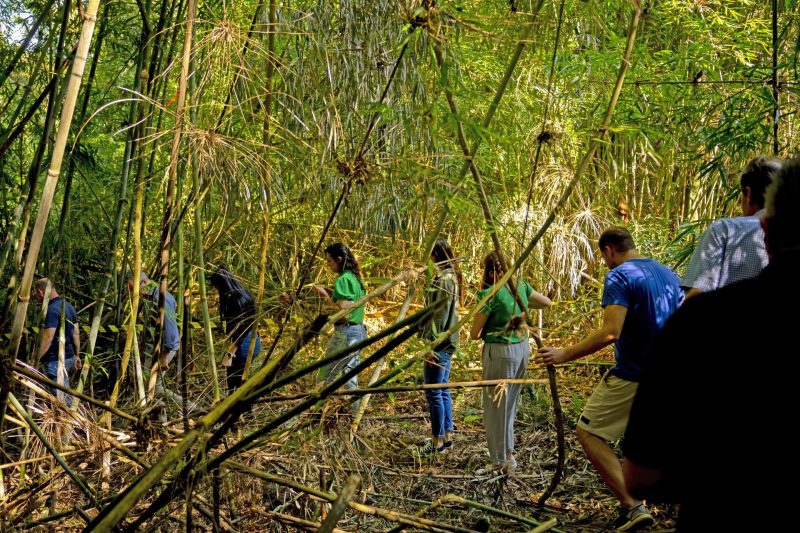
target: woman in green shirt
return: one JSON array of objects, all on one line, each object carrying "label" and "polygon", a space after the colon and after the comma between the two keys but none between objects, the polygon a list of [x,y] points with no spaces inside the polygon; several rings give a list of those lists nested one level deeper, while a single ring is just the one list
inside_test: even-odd
[{"label": "woman in green shirt", "polygon": [[[365,287],[361,277],[357,260],[348,247],[341,243],[335,243],[325,249],[327,267],[334,273],[339,274],[331,293],[323,287],[318,285],[314,286],[314,291],[325,300],[327,305],[338,310],[348,308],[365,295]],[[364,325],[364,305],[353,309],[346,317],[335,323],[335,332],[328,345],[326,352],[326,357],[331,355],[361,341],[367,337]],[[353,369],[360,361],[360,351],[355,351],[340,360],[330,363],[321,369],[320,374],[326,383],[331,383],[340,375]],[[353,376],[343,387],[348,390],[358,388],[357,376]]]},{"label": "woman in green shirt", "polygon": [[[535,291],[527,281],[520,279],[515,284],[519,300],[525,309],[521,309],[506,283],[502,286],[476,315],[472,325],[470,336],[473,340],[484,339],[482,356],[483,380],[510,379],[523,379],[526,373],[531,350],[529,342],[525,314],[529,308],[539,309],[548,307],[551,303],[550,299]],[[490,457],[494,466],[511,470],[517,468],[513,454],[514,448],[514,424],[521,385],[509,384],[499,401],[493,401],[493,387],[483,387],[484,424],[486,429]],[[490,252],[484,261],[483,289],[478,296],[479,301],[492,291],[494,285],[505,273],[498,256],[495,252]]]}]

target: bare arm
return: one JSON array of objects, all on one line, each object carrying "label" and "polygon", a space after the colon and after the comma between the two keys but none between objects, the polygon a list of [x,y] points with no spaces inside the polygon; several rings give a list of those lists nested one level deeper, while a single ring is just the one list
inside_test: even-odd
[{"label": "bare arm", "polygon": [[480,340],[482,332],[489,317],[484,312],[478,312],[474,317],[470,333],[470,338],[473,340]]},{"label": "bare arm", "polygon": [[73,327],[73,342],[75,351],[75,355],[79,360],[80,348],[80,331],[76,323]]},{"label": "bare arm", "polygon": [[312,290],[318,295],[323,298],[325,306],[339,310],[347,308],[352,306],[354,302],[350,300],[341,300],[337,302],[333,301],[327,289],[319,285],[315,285]]},{"label": "bare arm", "polygon": [[609,305],[604,309],[603,322],[601,328],[593,332],[578,343],[566,348],[561,349],[550,347],[544,347],[539,350],[539,355],[536,359],[537,362],[547,365],[558,364],[568,362],[596,352],[605,347],[615,342],[620,336],[627,312],[627,308],[619,305]]},{"label": "bare arm", "polygon": [[549,307],[552,303],[550,299],[546,296],[540,293],[533,289],[528,298],[528,304],[530,308],[535,309],[543,309]]},{"label": "bare arm", "polygon": [[40,360],[47,352],[52,344],[56,334],[56,328],[46,328],[43,333],[42,340],[40,346],[38,356]]}]

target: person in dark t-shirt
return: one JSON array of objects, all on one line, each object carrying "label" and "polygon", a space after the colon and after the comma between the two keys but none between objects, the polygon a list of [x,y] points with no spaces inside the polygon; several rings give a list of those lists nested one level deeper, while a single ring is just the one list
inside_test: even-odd
[{"label": "person in dark t-shirt", "polygon": [[793,528],[794,518],[790,505],[795,493],[782,485],[791,484],[796,470],[789,428],[794,412],[798,349],[794,330],[800,320],[797,304],[800,297],[800,163],[794,159],[779,172],[767,192],[766,208],[762,220],[769,263],[759,276],[690,298],[667,322],[650,352],[634,402],[623,444],[625,481],[629,491],[637,497],[680,504],[677,531],[785,531]]},{"label": "person in dark t-shirt", "polygon": [[[74,369],[80,369],[81,363],[79,356],[80,348],[80,335],[78,325],[78,315],[72,304],[64,300],[58,293],[54,285],[46,278],[41,278],[34,284],[34,289],[36,300],[42,304],[49,288],[49,300],[45,320],[42,341],[39,349],[38,358],[45,374],[48,378],[69,388],[69,374]],[[59,338],[58,331],[61,326],[62,312],[64,316],[64,374],[58,377],[59,350]],[[54,388],[50,388],[51,393],[57,397],[58,391]],[[67,405],[71,405],[71,396],[66,396]]]}]

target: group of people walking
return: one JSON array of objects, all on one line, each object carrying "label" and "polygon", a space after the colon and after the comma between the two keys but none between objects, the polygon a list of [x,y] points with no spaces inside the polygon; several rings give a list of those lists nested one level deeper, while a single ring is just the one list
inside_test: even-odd
[{"label": "group of people walking", "polygon": [[[686,472],[670,459],[651,456],[648,445],[668,455],[672,452],[651,439],[663,433],[646,416],[658,393],[666,394],[667,386],[650,359],[676,356],[658,347],[659,334],[675,313],[678,331],[678,317],[696,316],[702,304],[682,310],[684,300],[760,274],[771,258],[780,263],[762,284],[772,289],[788,277],[800,246],[797,209],[800,198],[800,163],[785,164],[773,159],[758,158],[749,164],[740,178],[743,216],[714,222],[700,239],[682,282],[670,268],[638,253],[630,232],[621,226],[605,229],[598,241],[599,252],[609,271],[604,280],[601,304],[603,311],[602,325],[580,341],[567,347],[541,347],[534,359],[544,365],[563,364],[588,355],[614,343],[615,361],[586,403],[577,423],[577,437],[587,456],[619,500],[620,512],[614,527],[626,531],[653,520],[645,504],[632,494],[645,495],[654,483],[635,477],[651,467],[668,476]],[[468,338],[482,341],[483,380],[525,378],[531,354],[527,322],[531,310],[548,308],[552,302],[521,277],[506,277],[508,263],[493,250],[483,260],[482,286],[476,301],[483,302],[472,323]],[[435,343],[425,361],[422,372],[425,384],[449,383],[452,362],[460,344],[459,309],[464,303],[465,285],[457,257],[446,240],[436,241],[429,259],[436,269],[425,291],[426,304],[438,304],[434,313],[420,328],[419,336]],[[364,305],[354,306],[367,292],[356,257],[345,244],[335,243],[325,249],[325,263],[336,279],[332,288],[315,285],[312,290],[332,311],[350,310],[337,322],[325,353],[330,356],[365,339]],[[255,328],[256,308],[252,294],[227,270],[219,267],[209,279],[219,293],[219,309],[230,342],[223,360],[229,393],[240,386],[245,365],[259,355],[262,344]],[[509,471],[516,468],[514,427],[521,385],[508,384],[505,393],[494,399],[491,388],[483,387],[483,416],[491,467]],[[41,302],[50,286],[49,301],[40,359],[47,376],[69,386],[65,376],[56,376],[59,351],[55,330],[62,322],[66,324],[65,371],[79,363],[80,339],[75,309],[63,300],[47,279],[36,282],[36,295]],[[449,388],[426,389],[432,437],[420,450],[423,454],[445,454],[453,445],[454,427],[452,401]],[[166,294],[165,325],[159,359],[151,363],[165,371],[178,349],[180,336],[175,320],[175,299]],[[358,350],[322,368],[320,378],[329,383],[359,365]],[[633,461],[624,470],[611,445],[626,433],[633,436],[625,452]],[[157,303],[160,295],[155,284],[142,274],[141,293],[146,300]],[[358,388],[357,375],[343,385],[347,389]],[[664,415],[675,428],[682,423],[673,416]],[[669,342],[680,334],[667,327]],[[696,298],[717,311],[711,299]],[[798,292],[794,276],[788,294]],[[773,200],[765,213],[765,197]],[[690,410],[692,402],[676,403]],[[766,246],[762,225],[768,228]],[[669,367],[660,359],[658,369]],[[675,483],[688,483],[685,476]],[[688,505],[695,511],[696,499]],[[633,422],[628,423],[634,405]],[[675,465],[675,472],[664,470]]]}]

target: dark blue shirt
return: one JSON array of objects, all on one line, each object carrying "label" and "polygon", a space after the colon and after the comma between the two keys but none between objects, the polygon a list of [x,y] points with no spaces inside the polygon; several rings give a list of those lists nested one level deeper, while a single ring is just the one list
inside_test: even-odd
[{"label": "dark blue shirt", "polygon": [[683,297],[679,278],[671,269],[651,259],[644,258],[629,260],[613,269],[606,275],[601,306],[618,305],[628,308],[621,334],[615,345],[615,365],[610,372],[624,380],[639,382],[646,356],[654,339],[672,313],[676,310]]},{"label": "dark blue shirt", "polygon": [[62,304],[63,302],[65,313],[65,360],[75,357],[75,348],[73,340],[74,327],[78,325],[78,316],[76,310],[70,303],[65,301],[60,296],[49,300],[44,326],[46,329],[55,328],[56,334],[48,350],[43,356],[41,361],[46,362],[58,360],[58,352],[59,332],[61,317]]},{"label": "dark blue shirt", "polygon": [[[177,315],[176,310],[176,301],[171,293],[167,290],[165,301],[165,309],[164,332],[162,342],[162,350],[167,351],[178,351],[180,344],[180,334],[177,326],[176,319]],[[155,305],[155,309],[157,309],[160,294],[158,285],[151,281],[151,285],[145,286],[142,295]],[[157,311],[154,310],[156,314],[157,318]]]}]

